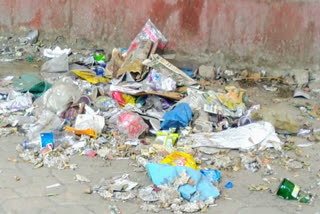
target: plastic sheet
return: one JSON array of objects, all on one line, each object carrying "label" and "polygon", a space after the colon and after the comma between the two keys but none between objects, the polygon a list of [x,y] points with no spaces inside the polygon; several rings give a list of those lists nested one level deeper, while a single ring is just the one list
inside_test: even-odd
[{"label": "plastic sheet", "polygon": [[192,147],[213,147],[218,148],[239,149],[248,150],[253,148],[257,145],[271,147],[273,147],[273,144],[267,142],[272,141],[280,143],[281,142],[276,133],[274,128],[271,123],[261,121],[256,123],[252,123],[241,127],[228,129],[220,132],[210,133],[203,133],[191,134],[187,139],[187,141],[191,140]]},{"label": "plastic sheet", "polygon": [[32,74],[24,74],[26,75],[21,75],[18,79],[14,79],[13,86],[22,93],[28,92],[28,91],[34,95],[35,97],[39,97],[45,92],[49,89],[51,88],[51,84],[45,81],[43,81],[38,77]]},{"label": "plastic sheet", "polygon": [[69,55],[71,52],[71,48],[68,48],[62,49],[58,46],[54,49],[50,49],[48,48],[44,49],[43,53],[44,55],[45,56],[49,58],[56,58],[64,54]]}]

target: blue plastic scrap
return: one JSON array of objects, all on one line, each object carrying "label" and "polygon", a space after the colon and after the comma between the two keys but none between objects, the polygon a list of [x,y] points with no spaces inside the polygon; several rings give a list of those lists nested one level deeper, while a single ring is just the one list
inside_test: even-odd
[{"label": "blue plastic scrap", "polygon": [[169,128],[185,127],[188,126],[189,123],[192,117],[192,111],[188,103],[180,103],[172,110],[168,112],[163,116],[163,120],[164,120],[161,124],[161,129],[164,130],[169,130]]},{"label": "blue plastic scrap", "polygon": [[229,189],[233,187],[233,183],[232,182],[228,182],[225,186],[228,190]]},{"label": "blue plastic scrap", "polygon": [[191,179],[195,181],[195,185],[186,184],[179,187],[178,190],[183,198],[191,202],[199,200],[205,201],[212,197],[212,198],[216,198],[220,195],[219,190],[199,171],[189,167],[181,166],[173,166],[166,164],[160,164],[148,163],[146,167],[149,176],[153,183],[157,186],[168,184],[172,184],[172,180],[177,177],[178,177],[181,172],[185,170],[188,175],[189,175]]},{"label": "blue plastic scrap", "polygon": [[180,69],[191,78],[195,77],[194,76],[194,71],[191,69]]},{"label": "blue plastic scrap", "polygon": [[215,169],[201,169],[200,172],[208,179],[209,179],[210,182],[218,182],[220,180],[220,176],[221,176],[219,171]]}]

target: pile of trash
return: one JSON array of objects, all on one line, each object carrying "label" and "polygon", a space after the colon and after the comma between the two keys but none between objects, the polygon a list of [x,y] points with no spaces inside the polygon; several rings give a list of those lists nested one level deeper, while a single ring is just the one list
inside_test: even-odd
[{"label": "pile of trash", "polygon": [[[236,74],[228,70],[222,71],[203,66],[194,71],[180,69],[159,54],[169,42],[149,19],[141,32],[136,36],[128,49],[113,48],[110,60],[102,51],[94,51],[86,58],[70,63],[71,49],[62,49],[58,47],[51,49],[43,48],[43,56],[48,59],[41,67],[40,75],[25,74],[19,77],[8,76],[0,80],[0,110],[1,124],[0,133],[2,137],[14,133],[24,134],[26,140],[18,144],[17,150],[21,159],[32,164],[37,168],[44,166],[62,169],[70,168],[74,170],[78,167],[69,160],[75,154],[91,157],[97,156],[105,160],[128,159],[133,161],[132,165],[142,172],[146,171],[153,185],[142,187],[136,182],[130,180],[128,174],[115,177],[102,179],[100,183],[92,187],[92,191],[105,199],[126,201],[138,198],[143,202],[141,209],[158,213],[162,207],[176,213],[204,211],[213,204],[219,195],[220,169],[231,169],[237,172],[242,166],[253,172],[263,168],[272,175],[272,169],[269,164],[262,161],[264,152],[270,151],[278,157],[282,155],[287,140],[281,141],[277,133],[282,129],[289,130],[289,134],[298,134],[301,127],[294,122],[281,121],[281,117],[269,118],[257,104],[249,106],[246,90],[228,85],[217,91],[205,90],[199,79],[213,80],[227,82],[231,78],[251,78],[249,73],[243,72]],[[239,159],[225,155],[232,150],[238,150]],[[307,112],[312,115],[319,117],[318,110],[314,108]],[[224,186],[221,188],[232,188],[232,181]],[[34,38],[30,36],[25,42],[34,42]],[[79,177],[78,180],[84,182],[89,180]],[[260,152],[261,158],[252,154]]]}]

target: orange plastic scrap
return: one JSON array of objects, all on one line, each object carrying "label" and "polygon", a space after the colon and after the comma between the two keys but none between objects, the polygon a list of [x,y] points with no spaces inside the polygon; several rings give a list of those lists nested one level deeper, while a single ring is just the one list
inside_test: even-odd
[{"label": "orange plastic scrap", "polygon": [[94,138],[95,140],[97,137],[97,132],[93,129],[89,129],[81,130],[77,129],[67,126],[66,127],[66,132],[73,132],[77,135],[86,135]]}]

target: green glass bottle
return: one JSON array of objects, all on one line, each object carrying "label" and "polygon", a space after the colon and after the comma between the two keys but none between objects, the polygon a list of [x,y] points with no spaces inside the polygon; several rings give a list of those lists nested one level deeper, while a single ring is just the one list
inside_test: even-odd
[{"label": "green glass bottle", "polygon": [[308,203],[310,200],[312,196],[300,190],[300,186],[296,185],[287,179],[283,179],[276,194],[281,198],[288,200],[297,200],[302,203]]}]

